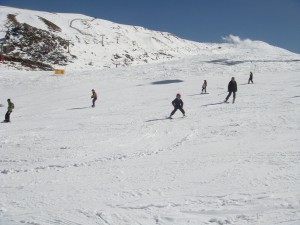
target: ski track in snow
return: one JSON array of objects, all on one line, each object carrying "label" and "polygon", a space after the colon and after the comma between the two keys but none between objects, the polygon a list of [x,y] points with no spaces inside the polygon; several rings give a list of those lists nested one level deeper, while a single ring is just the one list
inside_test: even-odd
[{"label": "ski track in snow", "polygon": [[[228,65],[228,60],[205,62],[202,58],[192,57],[173,62],[129,68],[99,71],[80,71],[58,78],[43,72],[25,72],[7,71],[7,77],[0,77],[1,96],[10,97],[16,106],[10,124],[1,124],[0,133],[0,224],[11,225],[100,225],[137,225],[154,224],[165,225],[200,224],[223,225],[227,224],[246,225],[269,225],[277,224],[296,225],[300,223],[299,163],[300,159],[299,116],[299,77],[300,65],[296,62],[247,62]],[[181,119],[181,112],[176,112],[173,120],[165,119],[172,110],[171,102],[177,92],[181,92],[187,116]],[[227,83],[233,75],[237,78],[238,88],[236,103],[220,104],[226,96]],[[95,109],[90,108],[90,88],[95,88],[99,96]],[[200,95],[202,81],[208,79],[208,95]],[[249,70],[254,70],[254,84],[246,84]],[[184,81],[177,83],[160,82],[176,79]],[[3,116],[7,105],[1,102],[5,107],[0,108]]]}]

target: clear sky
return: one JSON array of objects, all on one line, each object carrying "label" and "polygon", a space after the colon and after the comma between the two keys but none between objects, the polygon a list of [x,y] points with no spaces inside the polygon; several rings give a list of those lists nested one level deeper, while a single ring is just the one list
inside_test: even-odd
[{"label": "clear sky", "polygon": [[186,39],[202,42],[222,42],[222,38],[231,34],[239,37],[242,39],[260,40],[276,46],[284,48],[300,54],[300,0],[0,0],[0,5],[7,6],[52,12],[61,12],[78,13],[112,21],[117,23],[140,26],[150,29],[169,32]]}]

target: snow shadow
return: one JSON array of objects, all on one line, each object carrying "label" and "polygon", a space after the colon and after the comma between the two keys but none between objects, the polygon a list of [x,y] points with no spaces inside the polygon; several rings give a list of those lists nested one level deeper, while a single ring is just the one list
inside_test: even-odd
[{"label": "snow shadow", "polygon": [[210,94],[208,93],[200,93],[196,94],[189,95],[187,96],[192,96],[203,95]]},{"label": "snow shadow", "polygon": [[207,63],[219,64],[224,65],[228,65],[230,66],[240,64],[246,62],[244,61],[234,61],[226,59],[219,59],[215,60],[207,61]]},{"label": "snow shadow", "polygon": [[92,108],[89,106],[85,106],[87,107],[83,107],[71,108],[67,110],[77,110],[81,109]]},{"label": "snow shadow", "polygon": [[218,103],[214,103],[203,105],[201,106],[209,106],[222,104],[226,104],[226,102],[216,102]]},{"label": "snow shadow", "polygon": [[210,63],[217,64],[226,65],[230,66],[239,64],[243,63],[252,62],[250,63],[257,62],[267,63],[270,62],[299,62],[300,60],[296,59],[286,60],[248,60],[238,61],[237,59],[237,61],[226,59],[218,59],[216,60],[207,61],[205,62]]},{"label": "snow shadow", "polygon": [[187,96],[194,96],[201,95],[201,93],[197,93],[199,94],[192,94]]},{"label": "snow shadow", "polygon": [[165,118],[163,118],[153,119],[145,121],[146,122],[151,122],[163,120],[167,120],[170,118],[167,117]]},{"label": "snow shadow", "polygon": [[164,80],[151,82],[152,85],[156,85],[167,84],[176,83],[185,82],[182,80],[176,79],[174,80]]},{"label": "snow shadow", "polygon": [[242,83],[244,84],[237,84],[240,85],[248,85],[249,84],[249,85],[254,83]]}]

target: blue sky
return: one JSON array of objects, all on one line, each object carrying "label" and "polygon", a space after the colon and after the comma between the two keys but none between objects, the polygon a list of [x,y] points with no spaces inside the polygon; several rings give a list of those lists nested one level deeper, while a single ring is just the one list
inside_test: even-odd
[{"label": "blue sky", "polygon": [[123,24],[142,26],[150,29],[169,32],[186,39],[202,42],[222,42],[222,37],[232,35],[238,36],[242,39],[260,40],[276,46],[284,48],[300,54],[300,0],[0,0],[0,5],[7,6],[53,12],[60,12],[79,13]]}]

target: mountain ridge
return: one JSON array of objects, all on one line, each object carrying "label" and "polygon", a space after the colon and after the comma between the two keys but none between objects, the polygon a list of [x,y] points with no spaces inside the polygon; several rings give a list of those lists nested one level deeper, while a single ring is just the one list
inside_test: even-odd
[{"label": "mountain ridge", "polygon": [[[191,55],[203,55],[209,58],[224,54],[230,58],[238,54],[245,57],[247,59],[255,57],[252,53],[247,58],[247,53],[253,52],[255,48],[257,52],[264,52],[264,55],[285,55],[290,58],[298,55],[277,47],[272,46],[264,42],[258,41],[242,41],[239,43],[201,43],[182,39],[171,33],[151,30],[138,26],[124,25],[101,19],[80,14],[60,13],[54,13],[0,6],[0,24],[2,28],[0,32],[0,44],[4,47],[6,58],[14,60],[14,64],[8,63],[9,66],[13,68],[35,70],[33,69],[52,70],[55,68],[82,69],[88,69],[95,68],[99,69],[132,66],[156,62],[161,62],[179,58]],[[29,50],[23,48],[24,43],[23,36],[13,35],[13,29],[19,29],[25,25],[32,30],[38,29],[33,34],[40,32],[44,34],[44,38]],[[29,67],[22,63],[18,65],[20,58],[31,62],[32,63]],[[41,49],[48,49],[43,55],[35,53]],[[35,61],[46,65],[42,67],[34,66]],[[40,38],[31,36],[30,40]],[[51,42],[57,42],[64,44],[57,44]],[[54,57],[61,60],[53,60]]]}]

